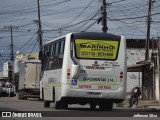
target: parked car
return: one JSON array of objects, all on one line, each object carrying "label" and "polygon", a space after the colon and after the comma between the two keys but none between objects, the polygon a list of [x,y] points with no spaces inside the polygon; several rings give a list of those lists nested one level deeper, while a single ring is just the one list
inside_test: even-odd
[{"label": "parked car", "polygon": [[15,90],[15,86],[11,84],[10,86],[6,86],[6,84],[5,83],[1,83],[0,92],[0,96],[7,96],[12,97],[16,95]]}]

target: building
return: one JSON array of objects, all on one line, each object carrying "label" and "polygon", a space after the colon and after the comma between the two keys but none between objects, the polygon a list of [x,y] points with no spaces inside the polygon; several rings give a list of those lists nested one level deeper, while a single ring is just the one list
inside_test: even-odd
[{"label": "building", "polygon": [[136,86],[138,86],[142,88],[143,95],[142,98],[145,99],[149,99],[160,100],[159,95],[159,87],[158,70],[158,43],[157,45],[158,41],[156,40],[151,40],[150,43],[150,47],[149,52],[150,58],[148,61],[144,61],[145,59],[145,39],[128,39],[126,45],[127,43],[127,61],[128,67],[127,80],[127,92],[131,91],[132,88]]},{"label": "building", "polygon": [[25,60],[32,59],[39,59],[39,53],[37,52],[30,54],[21,54],[16,56],[15,61]]}]

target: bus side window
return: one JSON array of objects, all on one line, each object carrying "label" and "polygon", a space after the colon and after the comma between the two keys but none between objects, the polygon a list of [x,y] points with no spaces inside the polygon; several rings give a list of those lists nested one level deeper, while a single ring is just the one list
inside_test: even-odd
[{"label": "bus side window", "polygon": [[52,56],[54,56],[56,51],[55,48],[56,50],[56,43],[53,43],[53,45]]},{"label": "bus side window", "polygon": [[48,45],[44,47],[44,58],[43,56],[44,60],[43,58],[44,61],[42,62],[43,64],[43,69],[46,70],[48,69],[48,65],[49,55],[49,46]]},{"label": "bus side window", "polygon": [[63,61],[64,53],[64,45],[65,43],[63,39],[61,42],[60,40],[60,44],[59,47],[60,45],[59,52],[59,57],[58,55],[59,63],[59,68],[62,68]]},{"label": "bus side window", "polygon": [[64,53],[64,47],[65,43],[64,39],[63,39],[53,42],[47,46],[45,47],[48,47],[44,49],[46,50],[45,53],[45,68],[46,66],[48,70],[58,69],[62,68],[63,59]]},{"label": "bus side window", "polygon": [[64,52],[64,41],[61,41],[60,44],[60,54],[63,54]]},{"label": "bus side window", "polygon": [[48,69],[52,69],[53,64],[54,52],[55,51],[54,48],[54,43],[51,43],[49,46],[49,52],[48,50],[49,54],[48,58],[49,56],[48,65]]},{"label": "bus side window", "polygon": [[57,42],[56,45],[55,51],[55,55],[58,56],[59,52],[59,42]]},{"label": "bus side window", "polygon": [[52,51],[51,53],[52,49],[52,44],[50,44],[49,43],[47,52],[46,57],[46,63],[47,61],[46,68],[49,69],[50,69],[50,61],[51,55]]},{"label": "bus side window", "polygon": [[51,56],[55,55],[53,54],[54,50],[54,44],[51,44],[50,49],[50,56]]}]

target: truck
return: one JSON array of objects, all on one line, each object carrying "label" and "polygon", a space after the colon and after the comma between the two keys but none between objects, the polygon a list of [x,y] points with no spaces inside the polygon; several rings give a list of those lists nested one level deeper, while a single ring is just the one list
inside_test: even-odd
[{"label": "truck", "polygon": [[40,98],[40,78],[41,68],[41,64],[40,60],[25,60],[27,61],[23,61],[19,62],[19,72],[18,89],[18,99],[23,100],[27,100],[29,98]]}]

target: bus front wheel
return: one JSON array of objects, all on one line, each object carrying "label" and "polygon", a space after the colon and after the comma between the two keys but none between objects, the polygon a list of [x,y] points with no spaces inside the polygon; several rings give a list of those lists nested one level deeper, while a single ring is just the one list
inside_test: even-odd
[{"label": "bus front wheel", "polygon": [[44,107],[46,108],[50,107],[50,101],[44,100]]},{"label": "bus front wheel", "polygon": [[90,103],[90,108],[93,110],[97,109],[96,108],[96,104],[92,103]]},{"label": "bus front wheel", "polygon": [[55,109],[60,109],[61,107],[61,105],[59,101],[55,101]]}]

